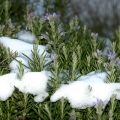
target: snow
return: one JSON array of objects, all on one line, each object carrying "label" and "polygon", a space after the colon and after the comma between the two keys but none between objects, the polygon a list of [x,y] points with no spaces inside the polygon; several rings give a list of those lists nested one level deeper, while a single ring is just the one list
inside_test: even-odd
[{"label": "snow", "polygon": [[34,99],[35,102],[40,102],[44,101],[44,99],[48,96],[47,87],[48,80],[51,74],[49,71],[43,71],[39,72],[30,72],[24,73],[24,74],[22,78],[23,79],[18,79],[16,73],[11,73],[4,75],[0,76],[0,100],[4,101],[8,99],[13,93],[15,89],[16,88],[24,94],[31,94],[35,96]]},{"label": "snow", "polygon": [[29,31],[23,30],[19,32],[18,32],[16,36],[18,39],[24,41],[28,43],[34,43],[34,42],[36,38],[34,34]]},{"label": "snow", "polygon": [[[28,56],[32,60],[34,58],[32,57],[33,46],[34,46],[34,44],[30,44],[30,43],[25,43],[29,41],[30,42],[30,41],[33,42],[33,38],[30,38],[30,36],[28,35],[28,33],[27,34],[20,35],[19,37],[24,37],[20,39],[22,39],[25,38],[24,41],[21,41],[17,39],[12,39],[8,37],[0,37],[0,43],[3,44],[3,46],[5,46],[6,48],[9,48],[11,52],[12,51],[12,52],[17,52],[18,53],[18,57],[17,57],[18,61],[22,61],[22,63],[29,67],[28,62],[29,62],[29,59],[26,56]],[[54,60],[53,60],[55,58],[53,54],[50,54],[46,51],[46,46],[40,45],[37,46],[37,51],[39,55],[41,57],[41,56],[45,56],[45,64],[46,64]],[[11,72],[18,72],[18,68],[17,68],[18,64],[16,60],[14,60],[10,63],[9,67],[10,66]],[[29,69],[24,67],[25,70],[24,70],[25,72],[30,71]],[[28,39],[27,39],[27,36],[28,36]],[[23,42],[26,41],[26,42]],[[25,56],[25,55],[27,55]],[[27,40],[26,39],[27,39]],[[27,41],[28,40],[28,41]]]},{"label": "snow", "polygon": [[51,102],[55,102],[63,97],[64,98],[65,98],[69,101],[72,108],[86,109],[84,108],[89,107],[97,106],[99,101],[101,100],[104,104],[105,106],[108,103],[112,95],[116,94],[116,99],[120,100],[120,92],[119,94],[120,87],[120,83],[106,83],[105,80],[107,80],[107,73],[103,72],[98,73],[94,72],[92,72],[86,75],[80,77],[78,80],[73,82],[69,84],[65,84],[60,87],[50,98]]},{"label": "snow", "polygon": [[116,90],[118,90],[119,89],[120,91],[120,83],[95,83],[91,85],[91,86],[93,90],[91,92],[92,96],[100,100],[102,100],[102,101],[105,105],[109,102],[111,97],[113,96],[111,95],[116,95],[116,99],[120,100],[117,96],[119,96],[120,94],[120,92]]},{"label": "snow", "polygon": [[8,37],[0,37],[0,43],[4,45],[2,46],[6,46],[4,47],[8,48],[13,52],[18,52],[18,53],[24,50],[27,50],[32,49],[32,45],[24,42],[16,39],[12,39]]},{"label": "snow", "polygon": [[13,93],[15,88],[14,87],[14,83],[16,76],[16,74],[14,73],[10,73],[5,75],[0,76],[0,100],[3,101],[7,100]]},{"label": "snow", "polygon": [[51,99],[50,97],[51,102],[55,102],[63,97],[64,98],[68,99],[68,101],[69,101],[72,108],[85,108],[83,107],[88,106],[90,107],[95,105],[96,99],[92,97],[91,96],[88,90],[88,84],[84,82],[78,81],[71,83],[68,85],[62,85],[51,97]]},{"label": "snow", "polygon": [[[7,37],[0,37],[0,43],[4,45],[2,46],[6,46],[4,47],[8,48],[13,52],[17,52],[19,56],[19,53],[21,55],[22,53],[26,53],[24,52],[28,50],[29,51],[33,50],[33,44],[30,44],[23,41],[17,40],[19,39],[14,39]],[[38,49],[42,54],[45,50],[46,52],[46,47],[42,45],[38,45]]]},{"label": "snow", "polygon": [[21,62],[23,64],[24,72],[29,72],[30,71],[29,67],[28,60],[24,59],[26,58],[19,57],[17,57],[12,61],[11,62],[9,65],[9,69],[10,67],[11,72],[16,73],[18,73],[19,62]]},{"label": "snow", "polygon": [[47,83],[49,78],[48,73],[47,71],[42,71],[40,72],[28,72],[24,74],[21,80],[16,80],[15,83],[15,87],[19,89],[19,91],[21,91],[23,93],[27,94],[31,94],[35,96],[34,98],[35,102],[41,102],[48,96],[47,89]]},{"label": "snow", "polygon": [[[30,52],[34,50],[33,49],[34,44],[27,43],[23,41],[17,39],[13,39],[8,37],[0,37],[0,44],[4,44],[2,45],[5,46],[7,48],[8,48],[13,52],[17,52],[19,57],[26,57],[22,54],[24,54],[29,57],[32,58],[32,52]],[[41,57],[42,54],[44,56],[45,54],[46,57],[51,59],[52,61],[55,57],[55,52],[54,54],[50,54],[45,50],[47,49],[46,46],[42,45],[37,45],[37,49],[38,53]]]},{"label": "snow", "polygon": [[78,80],[84,80],[82,81],[86,80],[85,81],[90,83],[93,82],[91,83],[100,82],[107,82],[107,77],[109,73],[110,75],[110,72],[105,73],[107,72],[94,71],[92,72],[91,72],[86,75],[84,75],[78,78]]}]

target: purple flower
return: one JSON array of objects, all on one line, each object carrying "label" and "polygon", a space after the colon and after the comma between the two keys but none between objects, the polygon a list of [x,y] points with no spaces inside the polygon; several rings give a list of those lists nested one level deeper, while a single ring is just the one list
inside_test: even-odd
[{"label": "purple flower", "polygon": [[43,18],[46,22],[46,20],[50,21],[53,20],[58,20],[59,22],[60,16],[60,15],[56,13],[50,14],[51,13],[46,13],[46,14]]},{"label": "purple flower", "polygon": [[116,55],[115,51],[111,50],[110,48],[106,47],[103,52],[103,55],[107,57],[109,59],[107,60],[111,60],[115,59]]}]

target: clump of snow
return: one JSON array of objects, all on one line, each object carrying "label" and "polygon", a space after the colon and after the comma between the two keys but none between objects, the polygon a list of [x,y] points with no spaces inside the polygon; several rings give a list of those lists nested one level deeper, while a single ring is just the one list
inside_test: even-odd
[{"label": "clump of snow", "polygon": [[99,100],[101,100],[104,104],[105,106],[108,103],[112,95],[116,94],[116,99],[120,100],[120,91],[119,93],[120,87],[120,83],[105,83],[105,80],[107,80],[107,73],[103,72],[99,73],[91,72],[85,76],[85,75],[79,78],[80,79],[69,84],[65,84],[60,87],[50,98],[51,102],[55,102],[63,97],[64,98],[68,99],[72,108],[76,108],[83,109],[89,106],[90,107],[95,106],[97,105]]},{"label": "clump of snow", "polygon": [[120,91],[116,91],[119,90],[120,90],[120,83],[93,83],[92,85],[91,83],[92,92],[91,90],[92,97],[98,98],[97,99],[102,101],[104,104],[105,105],[109,102],[111,97],[114,95],[116,95],[116,99],[120,100],[118,96],[120,96]]},{"label": "clump of snow", "polygon": [[[8,48],[13,52],[17,52],[18,54],[18,56],[22,57],[26,57],[22,54],[24,54],[29,57],[32,58],[32,52],[30,52],[34,50],[33,49],[34,44],[30,44],[23,41],[17,40],[19,39],[14,39],[7,37],[0,37],[0,43],[7,48]],[[51,58],[51,60],[55,58],[55,54],[53,55],[52,53],[52,55],[47,52],[46,49],[47,49],[46,46],[42,45],[37,45],[37,49],[38,53],[41,57],[41,55],[45,56],[44,55],[48,58],[52,57]]]},{"label": "clump of snow", "polygon": [[95,98],[91,97],[90,92],[89,94],[89,89],[88,89],[89,87],[87,83],[81,81],[77,81],[72,83],[71,83],[68,85],[63,85],[52,95],[50,99],[52,101],[50,102],[55,102],[63,97],[64,98],[68,99],[68,101],[69,101],[72,108],[85,108],[85,106],[94,106],[96,102],[97,102]]},{"label": "clump of snow", "polygon": [[5,75],[0,76],[0,100],[4,101],[8,99],[13,93],[15,88],[14,87],[14,82],[16,78],[16,74],[14,73],[10,73]]},{"label": "clump of snow", "polygon": [[34,43],[34,42],[36,38],[34,34],[29,31],[23,30],[19,32],[18,32],[16,36],[18,39],[24,41],[28,43]]},{"label": "clump of snow", "polygon": [[[7,37],[0,37],[0,43],[4,45],[2,46],[6,46],[4,47],[8,48],[13,52],[17,52],[19,54],[23,53],[28,50],[31,51],[29,50],[33,50],[33,44],[30,44],[23,41],[17,40],[19,39],[14,39]],[[38,45],[38,50],[40,50],[42,52],[46,51],[46,47],[42,45]]]},{"label": "clump of snow", "polygon": [[48,80],[51,75],[51,72],[47,71],[43,71],[39,72],[30,72],[24,73],[24,74],[22,78],[23,79],[18,79],[16,73],[11,73],[4,75],[0,76],[0,100],[4,101],[6,100],[13,94],[15,87],[19,89],[19,91],[20,91],[25,94],[31,94],[35,96],[34,99],[35,102],[40,102],[44,101],[44,100],[48,95],[47,88],[47,84]]},{"label": "clump of snow", "polygon": [[[0,37],[0,43],[4,45],[2,46],[6,46],[5,47],[10,49],[10,51],[15,52],[19,53],[18,54],[18,61],[22,61],[22,63],[29,67],[28,63],[29,59],[27,58],[28,56],[31,60],[33,59],[32,52],[34,48],[34,44],[31,44],[24,42],[26,38],[26,36],[24,35],[21,37],[25,38],[24,41],[21,41],[17,39],[12,39],[8,37]],[[37,51],[40,57],[42,56],[45,57],[45,64],[50,63],[48,62],[54,61],[52,60],[56,57],[53,58],[54,55],[47,52],[46,50],[46,46],[41,45],[37,45]],[[17,67],[18,65],[17,61],[13,60],[10,64],[10,65],[11,72],[16,72],[18,71]],[[32,43],[32,38],[28,37],[28,41],[29,39]],[[30,70],[26,68],[25,70],[26,72]]]},{"label": "clump of snow", "polygon": [[82,80],[88,82],[88,83],[101,82],[107,82],[107,78],[108,74],[111,74],[109,72],[105,73],[107,72],[94,71],[92,72],[91,72],[86,75],[84,75],[78,78],[78,80]]},{"label": "clump of snow", "polygon": [[11,72],[16,73],[18,73],[19,62],[21,62],[23,64],[24,72],[29,72],[30,71],[29,67],[28,60],[25,59],[21,57],[16,57],[15,60],[13,60],[9,65],[9,69],[10,67]]},{"label": "clump of snow", "polygon": [[16,80],[15,83],[15,87],[19,89],[19,91],[20,91],[26,94],[31,94],[35,96],[34,99],[35,102],[41,102],[48,96],[47,89],[47,84],[49,77],[48,72],[46,71],[43,71],[39,72],[29,72],[24,74],[21,80]]}]

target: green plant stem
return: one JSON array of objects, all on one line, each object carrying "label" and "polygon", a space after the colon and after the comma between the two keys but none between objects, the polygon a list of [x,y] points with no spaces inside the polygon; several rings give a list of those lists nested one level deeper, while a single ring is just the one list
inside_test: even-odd
[{"label": "green plant stem", "polygon": [[64,99],[61,99],[61,120],[63,120],[64,116]]},{"label": "green plant stem", "polygon": [[48,104],[45,104],[45,109],[48,114],[49,120],[54,120],[52,118],[51,111],[49,109]]},{"label": "green plant stem", "polygon": [[7,112],[8,110],[7,115],[7,120],[10,120],[10,111],[9,113],[10,108],[9,104],[9,100],[7,100]]},{"label": "green plant stem", "polygon": [[24,94],[24,105],[23,116],[24,120],[25,119],[27,112],[27,104],[28,100],[27,102],[28,95],[26,94]]},{"label": "green plant stem", "polygon": [[109,120],[114,120],[113,115],[114,115],[114,111],[116,107],[116,103],[115,98],[117,97],[114,96],[112,97],[110,103],[111,101],[111,104],[109,112]]},{"label": "green plant stem", "polygon": [[39,104],[38,110],[39,120],[41,120],[40,116],[41,114],[41,104]]},{"label": "green plant stem", "polygon": [[8,13],[9,9],[9,0],[5,0],[5,18],[6,24],[9,18],[9,11]]}]

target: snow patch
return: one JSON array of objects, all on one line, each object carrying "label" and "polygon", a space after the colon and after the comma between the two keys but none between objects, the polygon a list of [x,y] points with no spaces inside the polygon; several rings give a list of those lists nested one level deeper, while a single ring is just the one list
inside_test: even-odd
[{"label": "snow patch", "polygon": [[19,32],[18,32],[16,36],[18,39],[24,41],[28,43],[34,43],[34,42],[36,38],[34,34],[29,31],[23,30]]},{"label": "snow patch", "polygon": [[21,91],[23,93],[27,94],[31,94],[35,96],[34,99],[36,102],[41,102],[48,96],[47,89],[47,84],[49,77],[47,71],[43,71],[39,72],[29,72],[24,74],[21,80],[16,80],[15,83],[15,87],[19,89],[19,91]]},{"label": "snow patch", "polygon": [[105,73],[107,72],[94,71],[92,72],[91,72],[86,75],[84,75],[78,78],[78,80],[83,80],[84,82],[84,79],[86,83],[87,82],[91,83],[92,81],[92,83],[97,82],[107,82],[108,79],[107,78],[108,74],[111,74],[109,72]]},{"label": "snow patch", "polygon": [[[4,45],[2,46],[6,46],[5,47],[10,49],[10,51],[15,52],[19,53],[18,54],[18,57],[15,59],[19,59],[17,60],[20,61],[24,64],[29,67],[28,63],[29,61],[30,60],[26,57],[28,57],[32,60],[33,58],[32,53],[34,44],[31,44],[24,42],[25,41],[29,42],[27,41],[31,42],[29,41],[33,42],[33,38],[32,37],[27,35],[26,34],[20,35],[23,33],[18,33],[21,34],[17,36],[19,37],[23,37],[20,39],[24,39],[24,41],[22,41],[21,41],[17,39],[12,39],[8,37],[0,37],[0,43]],[[55,59],[55,55],[51,54],[49,54],[46,50],[46,46],[41,45],[37,45],[37,51],[39,55],[40,58],[41,56],[45,57],[45,64],[46,64],[54,60]],[[10,65],[11,72],[15,72],[17,73],[18,71],[18,67],[17,69],[18,64],[16,60],[14,60],[10,63],[9,67]],[[24,67],[24,71],[26,72],[31,71],[28,68]],[[31,33],[26,33],[29,34]],[[26,37],[28,36],[28,38]]]},{"label": "snow patch", "polygon": [[13,93],[15,88],[14,87],[14,83],[16,78],[16,74],[14,73],[10,73],[5,75],[0,76],[0,100],[4,101],[8,99]]},{"label": "snow patch", "polygon": [[12,73],[18,73],[19,62],[21,62],[23,64],[23,68],[25,73],[30,71],[29,67],[28,60],[25,59],[21,57],[16,57],[9,65],[9,67]]},{"label": "snow patch", "polygon": [[[0,43],[4,45],[2,46],[6,46],[4,47],[8,48],[13,52],[17,52],[19,56],[20,55],[22,54],[20,53],[23,53],[28,50],[29,51],[33,50],[33,44],[30,44],[23,41],[17,40],[19,39],[14,39],[7,37],[0,37]],[[46,52],[46,47],[42,45],[38,45],[38,50],[39,50],[43,53],[45,50]]]},{"label": "snow patch", "polygon": [[47,84],[49,77],[50,79],[51,73],[48,71],[43,71],[39,72],[30,72],[24,73],[23,77],[21,78],[23,79],[18,79],[16,73],[11,73],[4,75],[0,76],[0,100],[4,101],[8,99],[13,93],[15,89],[15,87],[20,91],[25,94],[31,94],[35,96],[34,99],[35,102],[43,102],[45,98],[49,95],[47,91]]},{"label": "snow patch", "polygon": [[73,82],[69,84],[65,84],[60,87],[50,98],[51,102],[55,102],[63,97],[64,98],[65,98],[69,101],[72,108],[76,108],[83,109],[87,107],[97,106],[99,104],[98,101],[101,100],[104,104],[105,106],[108,103],[112,95],[116,95],[116,99],[120,100],[120,83],[105,83],[105,80],[107,80],[107,73],[103,72],[98,73],[92,72],[86,75],[80,77],[78,80]]}]

